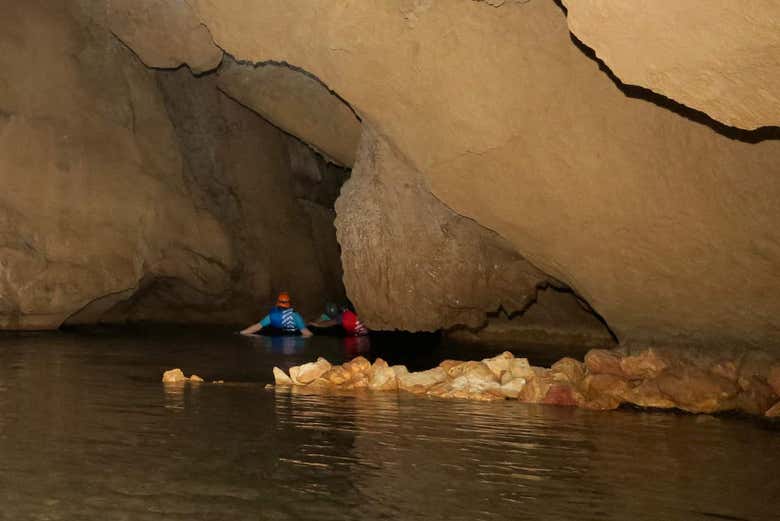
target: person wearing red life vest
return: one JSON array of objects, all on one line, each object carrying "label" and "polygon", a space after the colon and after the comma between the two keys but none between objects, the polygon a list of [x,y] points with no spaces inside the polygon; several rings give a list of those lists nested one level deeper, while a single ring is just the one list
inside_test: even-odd
[{"label": "person wearing red life vest", "polygon": [[320,328],[325,328],[335,326],[341,326],[347,336],[364,336],[369,334],[368,329],[362,324],[354,310],[351,306],[342,306],[340,313],[333,317],[329,317],[329,320],[321,320],[313,323],[310,325]]}]

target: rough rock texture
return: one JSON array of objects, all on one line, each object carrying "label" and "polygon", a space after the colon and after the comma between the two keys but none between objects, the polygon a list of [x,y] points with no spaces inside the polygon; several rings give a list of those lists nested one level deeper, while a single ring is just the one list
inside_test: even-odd
[{"label": "rough rock texture", "polygon": [[362,321],[372,329],[430,330],[464,324],[475,327],[484,324],[485,312],[503,308],[512,311],[523,309],[535,296],[537,287],[545,282],[545,276],[529,264],[504,240],[470,220],[457,215],[432,196],[421,175],[380,137],[370,130],[365,130],[351,179],[345,184],[336,205],[336,223],[338,239],[341,245],[345,284],[349,297],[360,311]]},{"label": "rough rock texture", "polygon": [[153,76],[105,30],[88,22],[76,4],[64,5],[40,1],[20,2],[2,1],[0,25],[0,173],[0,329],[54,328],[79,310],[97,306],[111,307],[113,298],[132,292],[146,275],[184,281],[196,291],[207,292],[228,282],[226,268],[234,264],[226,233],[216,219],[194,206],[183,181],[176,137]]},{"label": "rough rock texture", "polygon": [[776,87],[780,74],[780,3],[763,0],[706,0],[675,2],[617,2],[610,0],[564,0],[568,13],[568,23],[572,32],[598,55],[623,82],[645,87],[705,113],[728,125],[747,129],[780,125],[780,90]]},{"label": "rough rock texture", "polygon": [[[710,413],[730,411],[773,417],[778,416],[778,394],[773,391],[762,374],[753,373],[734,379],[719,374],[719,367],[726,361],[745,368],[745,361],[753,354],[739,351],[702,352],[697,349],[652,349],[593,351],[586,356],[586,364],[571,358],[558,359],[550,368],[529,366],[527,359],[517,358],[509,351],[479,362],[446,360],[431,370],[409,373],[404,366],[388,367],[387,363],[378,358],[373,365],[362,356],[341,366],[332,366],[321,357],[317,362],[290,368],[290,378],[278,368],[273,368],[277,386],[291,386],[318,391],[366,389],[388,391],[401,391],[441,398],[486,401],[513,399],[523,402],[565,406],[576,406],[594,410],[612,410],[625,403],[641,407],[683,410],[694,413]],[[631,358],[630,368],[639,360],[660,370],[615,374],[615,369]],[[382,386],[371,386],[368,382],[377,374],[387,374]],[[296,377],[303,372],[312,373],[306,382],[297,382]],[[593,362],[614,358],[615,364],[598,365]],[[761,357],[770,359],[776,364],[780,360],[762,352]],[[397,374],[394,380],[390,372]]]},{"label": "rough rock texture", "polygon": [[219,66],[224,53],[214,43],[208,30],[197,18],[186,0],[111,0],[106,3],[112,32],[135,51],[142,61],[149,67],[162,68],[176,68],[185,63],[195,73],[203,73],[214,69]]},{"label": "rough rock texture", "polygon": [[158,80],[174,125],[184,163],[184,178],[196,205],[219,219],[227,233],[235,264],[230,271],[230,284],[208,294],[197,294],[187,286],[165,279],[152,281],[134,298],[119,306],[104,321],[114,321],[118,319],[216,322],[243,322],[259,318],[273,302],[276,293],[283,289],[291,293],[294,305],[305,314],[319,311],[324,300],[343,300],[339,252],[335,235],[333,205],[342,177],[331,171],[306,147],[289,138],[252,112],[219,92],[213,76],[196,79],[186,70],[157,73]]},{"label": "rough rock texture", "polygon": [[306,142],[328,157],[342,165],[352,167],[360,138],[361,129],[360,122],[350,108],[317,79],[291,67],[273,63],[255,66],[236,63],[232,60],[227,60],[219,72],[219,88],[279,127]]},{"label": "rough rock texture", "polygon": [[[252,112],[217,92],[213,77],[196,79],[186,70],[166,74],[149,71],[107,29],[103,3],[96,2],[68,3],[2,1],[0,23],[0,244],[0,329],[46,329],[71,324],[132,320],[216,321],[233,323],[258,318],[280,288],[286,289],[309,311],[319,310],[323,300],[343,296],[331,208],[342,178],[323,175],[333,169]],[[301,194],[312,198],[299,204]]]},{"label": "rough rock texture", "polygon": [[[469,0],[441,2],[289,2],[285,0],[189,0],[220,46],[241,60],[286,62],[310,71],[353,106],[364,122],[369,121],[420,173],[433,194],[453,210],[502,235],[531,263],[574,289],[608,322],[622,342],[682,342],[780,346],[780,277],[776,276],[780,257],[780,175],[780,140],[749,143],[732,139],[655,104],[628,97],[571,42],[564,14],[553,1],[505,2],[500,8]],[[703,71],[739,82],[733,72],[714,69]],[[387,296],[386,286],[377,286],[377,300]],[[776,54],[756,54],[756,60],[771,60]],[[391,323],[404,328],[402,319]]]},{"label": "rough rock texture", "polygon": [[537,292],[534,302],[524,312],[509,316],[504,312],[491,314],[484,328],[476,330],[461,328],[448,332],[448,337],[459,342],[498,344],[505,346],[529,342],[541,344],[551,343],[595,347],[609,346],[616,344],[607,327],[571,293],[549,287]]}]

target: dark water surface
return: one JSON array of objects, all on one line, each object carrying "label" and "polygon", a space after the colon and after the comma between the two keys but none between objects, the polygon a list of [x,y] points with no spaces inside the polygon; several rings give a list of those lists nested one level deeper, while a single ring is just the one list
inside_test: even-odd
[{"label": "dark water surface", "polygon": [[[265,390],[273,365],[288,367],[323,355],[337,363],[367,348],[324,337],[312,341],[247,339],[218,332],[167,330],[150,333],[106,332],[0,336],[0,520],[156,520],[167,519],[266,520],[346,519],[377,520],[573,519],[596,520],[780,519],[780,433],[774,426],[750,419],[626,411],[598,412],[506,402],[492,404],[446,401],[393,394],[322,397]],[[414,350],[410,338],[380,339],[368,355],[429,367],[442,358],[481,358],[494,352],[434,347],[436,338],[426,338]],[[165,387],[159,382],[163,371],[172,368],[238,384]],[[538,363],[555,358],[559,353],[533,352]]]}]

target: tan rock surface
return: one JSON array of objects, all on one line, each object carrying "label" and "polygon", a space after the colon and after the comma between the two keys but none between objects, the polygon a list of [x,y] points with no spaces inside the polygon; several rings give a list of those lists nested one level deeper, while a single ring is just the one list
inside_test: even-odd
[{"label": "tan rock surface", "polygon": [[298,137],[341,165],[353,167],[361,132],[361,125],[356,116],[346,104],[332,93],[318,80],[302,72],[283,65],[269,64],[255,66],[239,64],[229,59],[220,70],[218,78],[219,88],[278,127]]},{"label": "tan rock surface", "polygon": [[164,372],[162,379],[162,383],[182,383],[188,380],[183,373],[182,370],[177,368],[178,369],[172,369]]},{"label": "tan rock surface", "polygon": [[65,6],[36,0],[28,2],[3,2],[0,26],[0,185],[0,329],[54,329],[70,317],[108,308],[135,291],[146,277],[160,277],[183,282],[195,292],[212,294],[225,289],[234,260],[225,231],[215,218],[194,206],[181,175],[182,165],[174,132],[152,73],[104,29],[93,24],[77,4]]},{"label": "tan rock surface", "polygon": [[[780,259],[780,232],[778,228],[780,192],[780,141],[747,143],[727,137],[652,103],[626,97],[602,71],[571,43],[563,12],[552,2],[506,2],[497,8],[473,1],[382,3],[354,2],[336,5],[324,0],[300,3],[277,0],[190,0],[219,45],[243,61],[284,61],[313,73],[343,97],[422,173],[424,184],[448,207],[497,232],[534,265],[572,287],[605,319],[623,342],[671,342],[780,346],[780,280],[775,269]],[[447,319],[420,325],[404,316],[389,316],[385,324],[413,329],[449,324]],[[370,250],[372,242],[344,243],[346,254],[353,243]],[[377,296],[390,295],[386,286],[374,285]],[[755,63],[775,55],[757,52]]]},{"label": "tan rock surface", "polygon": [[524,308],[535,295],[537,286],[544,282],[545,276],[514,251],[509,244],[492,232],[454,213],[434,198],[426,188],[421,177],[378,136],[366,130],[355,167],[336,204],[337,217],[335,222],[342,253],[345,286],[349,296],[359,310],[362,321],[373,329],[404,329],[414,331],[429,331],[458,325],[479,326],[485,322],[485,313],[501,306],[510,311]]},{"label": "tan rock surface", "polygon": [[186,0],[111,0],[106,2],[111,31],[137,53],[140,58],[147,66],[157,68],[176,68],[186,63],[194,73],[203,73],[214,69],[219,66],[224,53],[214,43],[208,30],[197,18]]},{"label": "tan rock surface", "polygon": [[738,4],[730,0],[706,0],[674,2],[617,2],[610,0],[564,0],[568,13],[568,24],[572,32],[595,52],[624,83],[645,87],[707,114],[728,125],[747,129],[780,124],[780,91],[776,87],[780,74],[780,3],[762,0],[742,0]]},{"label": "tan rock surface", "polygon": [[298,366],[291,367],[289,371],[289,375],[293,383],[297,385],[305,385],[310,384],[324,375],[332,368],[331,364],[325,359],[321,357],[315,362],[311,362]]}]

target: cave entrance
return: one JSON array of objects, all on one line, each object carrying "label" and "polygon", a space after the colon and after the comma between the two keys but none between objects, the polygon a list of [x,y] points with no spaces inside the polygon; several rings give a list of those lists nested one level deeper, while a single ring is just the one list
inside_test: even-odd
[{"label": "cave entrance", "polygon": [[340,250],[334,226],[334,205],[344,182],[350,177],[362,124],[350,107],[310,74],[283,64],[243,65],[227,56],[215,72],[195,77],[188,68],[153,71],[181,162],[180,172],[171,172],[167,182],[183,188],[196,213],[215,223],[209,230],[183,229],[168,243],[152,261],[144,259],[143,275],[136,285],[96,299],[64,321],[66,326],[100,323],[205,323],[246,324],[259,319],[273,303],[279,291],[289,291],[296,309],[309,319],[319,316],[326,302],[346,303]]}]

